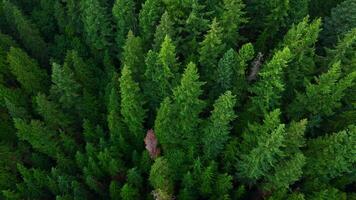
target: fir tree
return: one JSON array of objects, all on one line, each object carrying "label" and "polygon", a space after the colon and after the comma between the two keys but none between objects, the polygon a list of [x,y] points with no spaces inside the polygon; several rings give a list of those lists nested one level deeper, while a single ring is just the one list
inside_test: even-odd
[{"label": "fir tree", "polygon": [[263,189],[268,191],[286,188],[292,183],[298,180],[302,174],[302,168],[305,163],[305,158],[299,148],[304,145],[304,140],[303,136],[306,125],[306,120],[297,123],[293,123],[287,128],[285,124],[281,124],[279,119],[281,114],[280,110],[277,109],[266,115],[262,125],[254,124],[250,125],[248,131],[243,133],[243,142],[238,157],[239,161],[237,165],[238,177],[248,183],[257,183],[258,180],[263,180]]},{"label": "fir tree", "polygon": [[[173,186],[174,188],[171,170],[169,165],[167,161],[164,157],[159,157],[161,158],[157,158],[152,166],[150,171],[149,180],[151,184],[155,190],[153,195],[168,197],[172,197],[173,193]],[[158,198],[167,200],[170,198]]]}]

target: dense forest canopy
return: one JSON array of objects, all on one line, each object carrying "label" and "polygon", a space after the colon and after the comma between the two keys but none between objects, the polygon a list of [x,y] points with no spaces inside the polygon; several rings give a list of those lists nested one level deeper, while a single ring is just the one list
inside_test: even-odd
[{"label": "dense forest canopy", "polygon": [[88,199],[139,200],[189,200],[200,199],[223,200],[353,200],[356,196],[356,0],[0,0],[0,199],[9,200],[84,200]]}]

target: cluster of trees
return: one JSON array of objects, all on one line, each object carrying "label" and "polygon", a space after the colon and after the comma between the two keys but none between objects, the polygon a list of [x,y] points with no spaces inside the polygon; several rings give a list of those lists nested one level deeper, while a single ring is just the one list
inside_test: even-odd
[{"label": "cluster of trees", "polygon": [[186,200],[203,199],[225,200],[229,199],[310,200],[337,200],[355,199],[356,161],[356,0],[129,0],[0,0],[0,199],[48,199],[65,200],[110,199],[128,200],[145,199],[165,200],[178,199]]}]

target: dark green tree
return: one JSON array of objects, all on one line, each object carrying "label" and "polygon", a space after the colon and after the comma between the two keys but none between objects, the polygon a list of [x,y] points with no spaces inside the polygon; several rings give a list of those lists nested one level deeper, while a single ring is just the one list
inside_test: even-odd
[{"label": "dark green tree", "polygon": [[7,56],[7,62],[9,63],[9,67],[11,72],[16,78],[19,82],[24,90],[30,94],[35,94],[38,92],[42,92],[46,91],[49,84],[48,76],[45,70],[40,68],[36,60],[29,57],[25,52],[18,48],[11,48]]},{"label": "dark green tree", "polygon": [[163,13],[160,19],[159,25],[156,28],[156,30],[154,36],[154,40],[153,49],[157,51],[159,50],[164,40],[167,35],[172,39],[173,38],[174,40],[175,36],[175,30],[173,26],[174,25],[168,12],[167,11]]},{"label": "dark green tree", "polygon": [[140,37],[134,35],[132,31],[128,31],[127,37],[124,47],[123,45],[122,62],[123,64],[129,66],[132,71],[133,75],[133,77],[136,81],[141,80],[142,77],[145,70],[144,69],[144,56],[142,44],[142,41]]},{"label": "dark green tree", "polygon": [[156,28],[156,27],[159,23],[161,17],[164,11],[162,1],[160,0],[146,0],[142,6],[142,7],[139,14],[139,23],[140,33],[146,48],[150,48],[152,46],[152,42],[151,41],[153,40]]},{"label": "dark green tree", "polygon": [[116,25],[116,39],[117,47],[119,51],[119,55],[121,55],[121,51],[125,43],[126,38],[129,31],[133,31],[133,33],[137,33],[137,19],[135,11],[135,1],[131,0],[116,0],[114,4],[112,9],[112,13],[114,17]]},{"label": "dark green tree", "polygon": [[131,70],[129,66],[125,65],[121,72],[120,83],[121,105],[121,112],[124,121],[130,132],[131,136],[130,135],[131,140],[137,147],[142,146],[138,144],[143,144],[143,140],[145,132],[143,125],[144,121],[146,117],[146,112],[143,106],[144,105],[144,101],[142,93],[137,83],[134,81]]},{"label": "dark green tree", "polygon": [[210,29],[203,40],[200,45],[199,54],[200,55],[199,60],[201,68],[201,72],[202,80],[207,81],[208,85],[206,86],[210,86],[212,83],[210,82],[214,80],[213,76],[216,72],[218,62],[220,58],[224,52],[225,46],[223,39],[222,40],[223,35],[222,30],[217,20],[215,19],[214,19],[211,24]]},{"label": "dark green tree", "polygon": [[211,113],[211,115],[208,120],[206,126],[203,130],[203,137],[202,137],[204,157],[208,160],[215,160],[217,156],[223,150],[226,143],[229,140],[231,127],[230,123],[237,117],[234,112],[234,108],[236,101],[235,95],[232,95],[230,91],[228,91],[222,95],[218,98],[214,104],[214,109]]},{"label": "dark green tree", "polygon": [[245,16],[245,10],[244,12],[245,5],[242,0],[224,0],[224,4],[223,8],[224,10],[221,17],[221,26],[223,30],[224,40],[224,41],[227,45],[231,47],[235,47],[238,42],[242,39],[239,33],[239,30],[241,26],[247,22],[247,18]]},{"label": "dark green tree", "polygon": [[112,29],[109,16],[107,14],[107,10],[100,0],[82,0],[81,3],[82,17],[84,32],[87,42],[87,44],[93,48],[93,50],[98,50],[98,51],[107,49],[111,44],[111,38],[110,40]]}]

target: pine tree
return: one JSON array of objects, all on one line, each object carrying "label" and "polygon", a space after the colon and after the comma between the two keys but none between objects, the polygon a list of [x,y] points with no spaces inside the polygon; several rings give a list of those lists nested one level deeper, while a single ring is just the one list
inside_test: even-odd
[{"label": "pine tree", "polygon": [[241,26],[247,22],[247,20],[245,16],[245,11],[243,11],[245,7],[245,4],[240,0],[224,0],[224,10],[221,17],[221,26],[223,30],[224,40],[225,43],[231,47],[235,47],[237,43],[241,40],[241,37],[238,32]]},{"label": "pine tree", "polygon": [[9,31],[13,31],[17,39],[21,41],[24,46],[35,58],[39,59],[40,63],[44,64],[47,62],[48,56],[47,44],[44,41],[40,34],[38,29],[29,21],[19,9],[8,0],[3,0],[2,4],[5,17]]},{"label": "pine tree", "polygon": [[109,102],[107,107],[108,113],[107,119],[109,131],[110,131],[110,142],[111,140],[113,146],[123,151],[121,152],[126,152],[128,147],[125,138],[126,128],[124,124],[122,115],[121,114],[121,107],[120,109],[121,103],[120,88],[119,81],[119,77],[117,73],[115,73],[112,79],[110,96],[109,98]]},{"label": "pine tree", "polygon": [[[288,12],[290,8],[290,5],[289,0],[275,0],[271,1],[267,1],[262,3],[262,4],[264,8],[260,8],[261,10],[266,9],[267,13],[262,19],[264,19],[258,24],[262,23],[262,31],[260,35],[258,37],[256,43],[256,49],[260,50],[261,51],[266,51],[268,46],[269,47],[272,45],[275,40],[272,39],[277,35],[281,28],[283,28],[286,24],[286,17],[288,16]],[[260,20],[261,18],[256,17],[255,19]]]},{"label": "pine tree", "polygon": [[197,0],[192,0],[191,11],[185,22],[181,35],[185,35],[181,39],[180,43],[179,54],[183,54],[186,59],[192,61],[197,62],[200,57],[194,53],[199,49],[199,42],[203,39],[203,35],[209,28],[209,22],[210,24],[208,17],[212,14],[206,11],[206,6]]},{"label": "pine tree", "polygon": [[143,44],[148,44],[144,46],[147,48],[150,48],[152,44],[151,41],[153,40],[156,28],[163,13],[164,9],[161,1],[153,0],[146,0],[142,6],[142,7],[139,14],[139,23],[140,33],[143,39]]},{"label": "pine tree", "polygon": [[23,88],[27,93],[31,94],[35,94],[38,92],[42,92],[46,91],[48,85],[48,76],[45,70],[41,69],[36,61],[28,56],[25,52],[18,48],[11,48],[7,55],[7,59],[11,72],[16,78],[20,83]]},{"label": "pine tree", "polygon": [[125,65],[121,72],[120,83],[121,105],[121,112],[124,121],[129,130],[132,135],[130,137],[132,141],[137,147],[142,146],[138,144],[143,143],[144,134],[145,132],[143,126],[144,120],[146,116],[146,112],[143,107],[144,101],[142,94],[138,85],[133,79],[131,70],[129,66]]},{"label": "pine tree", "polygon": [[122,61],[123,64],[129,66],[132,71],[134,79],[135,80],[137,81],[141,79],[144,72],[144,57],[141,38],[139,37],[134,36],[132,31],[129,31],[127,37],[125,44],[123,48]]},{"label": "pine tree", "polygon": [[282,93],[285,89],[285,85],[283,79],[283,71],[289,61],[291,57],[291,53],[288,47],[287,47],[282,50],[275,53],[271,60],[263,67],[259,74],[260,80],[251,87],[250,92],[255,95],[251,97],[251,104],[252,104],[250,108],[252,112],[256,113],[258,115],[265,114],[279,107],[281,98],[282,97]]},{"label": "pine tree", "polygon": [[106,9],[99,0],[81,0],[82,19],[84,28],[85,37],[86,35],[87,44],[93,48],[93,49],[98,51],[106,49],[111,45],[111,28],[110,19],[107,14]]},{"label": "pine tree", "polygon": [[132,0],[116,0],[113,6],[112,11],[116,24],[116,39],[117,47],[119,51],[119,55],[121,55],[121,51],[125,43],[126,38],[129,31],[131,30],[135,34],[137,31],[137,21],[135,11],[135,2]]},{"label": "pine tree", "polygon": [[208,85],[212,84],[211,82],[213,79],[213,74],[215,74],[219,58],[222,55],[225,48],[225,44],[223,43],[222,36],[222,29],[221,29],[219,24],[216,19],[214,19],[211,24],[210,29],[203,40],[200,45],[201,45],[199,52],[200,56],[199,60],[201,68],[202,80],[207,81]]},{"label": "pine tree", "polygon": [[203,130],[203,136],[202,140],[203,144],[203,150],[206,160],[215,160],[218,154],[223,150],[226,143],[229,139],[229,132],[231,129],[230,123],[234,120],[236,116],[234,112],[234,108],[236,101],[235,96],[230,93],[232,92],[228,91],[217,99],[214,105],[214,109],[211,114],[207,122],[206,126]]}]

